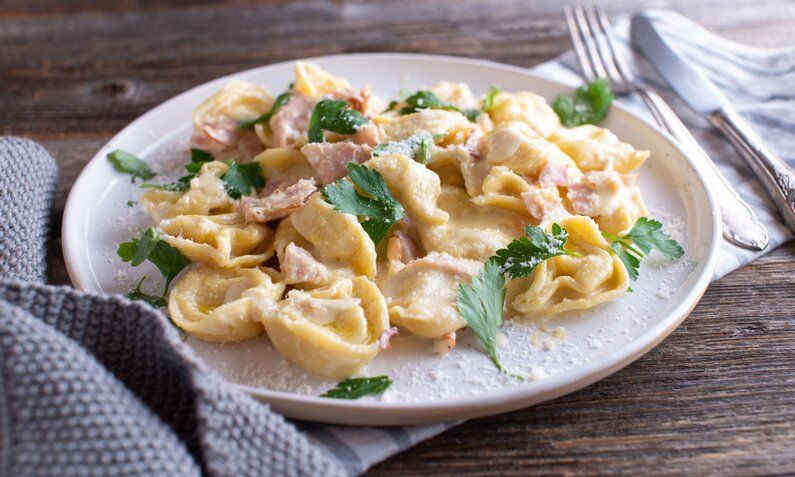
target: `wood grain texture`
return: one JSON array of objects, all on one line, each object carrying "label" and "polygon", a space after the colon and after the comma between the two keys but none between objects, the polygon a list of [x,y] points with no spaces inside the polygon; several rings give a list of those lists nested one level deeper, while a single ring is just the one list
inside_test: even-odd
[{"label": "wood grain texture", "polygon": [[[54,221],[50,276],[54,283],[68,283],[58,239],[65,196],[85,163],[112,135],[145,111],[186,89],[219,76],[279,61],[324,54],[377,51],[425,52],[480,57],[527,67],[549,59],[570,48],[558,1],[535,0],[345,1],[230,0],[190,2],[182,0],[71,0],[0,0],[0,134],[24,135],[40,141],[57,157],[61,170]],[[664,343],[626,369],[577,393],[522,411],[468,422],[373,468],[369,476],[454,475],[795,475],[795,244],[790,244],[712,285],[695,311]],[[604,3],[609,13],[631,12],[650,7],[673,8],[731,39],[766,47],[792,45],[795,2],[784,0],[725,0],[718,3],[711,0],[617,0]]]}]

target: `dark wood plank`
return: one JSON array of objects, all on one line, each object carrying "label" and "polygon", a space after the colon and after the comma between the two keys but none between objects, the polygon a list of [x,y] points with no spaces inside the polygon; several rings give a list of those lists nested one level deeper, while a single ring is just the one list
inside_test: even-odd
[{"label": "dark wood plank", "polygon": [[[112,135],[142,113],[170,97],[214,77],[273,62],[323,54],[377,51],[425,52],[480,57],[526,66],[548,60],[570,47],[558,2],[540,0],[350,1],[226,0],[221,2],[174,0],[74,0],[66,3],[53,0],[0,1],[0,134],[25,135],[41,141],[54,154],[61,167],[50,260],[50,281],[69,284],[59,249],[60,218],[67,192],[85,163]],[[660,346],[628,368],[578,393],[524,411],[472,421],[391,459],[372,470],[369,475],[397,476],[426,474],[441,475],[758,475],[795,474],[795,324],[795,244],[791,244],[713,284],[690,318]],[[791,32],[795,22],[795,1],[779,0],[705,0],[613,0],[605,3],[609,13],[630,12],[653,6],[673,8],[729,38],[760,46],[792,46]]]}]

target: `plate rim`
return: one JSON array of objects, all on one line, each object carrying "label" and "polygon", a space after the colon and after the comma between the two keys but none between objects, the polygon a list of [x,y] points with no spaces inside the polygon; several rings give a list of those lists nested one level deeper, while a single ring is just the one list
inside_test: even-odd
[{"label": "plate rim", "polygon": [[[704,188],[712,218],[711,242],[705,263],[692,288],[681,302],[661,321],[633,340],[622,345],[619,351],[607,354],[570,372],[474,395],[424,402],[353,401],[328,399],[283,391],[269,390],[230,382],[226,383],[270,404],[276,410],[290,415],[286,407],[310,405],[312,418],[305,418],[317,422],[374,425],[401,425],[436,422],[452,419],[473,418],[502,413],[522,408],[564,395],[592,384],[622,369],[653,349],[677,328],[699,302],[710,282],[716,268],[721,247],[721,216],[714,191],[709,186],[707,165],[701,165],[667,133],[645,118],[636,115],[619,104],[612,106],[633,120],[643,123],[676,149],[689,165]],[[130,130],[139,126],[151,117],[207,84],[262,70],[281,68],[299,61],[379,60],[392,59],[449,62],[522,74],[537,81],[573,90],[570,84],[539,76],[526,68],[482,59],[445,55],[374,52],[330,55],[293,59],[239,71],[200,83],[170,98],[144,113],[128,124],[105,143],[84,167],[70,189],[64,208],[61,231],[64,260],[70,280],[76,289],[91,291],[73,266],[78,250],[72,243],[70,228],[74,221],[77,192],[103,157],[107,148]],[[334,419],[335,412],[343,411],[349,416],[351,411],[362,412],[353,419]]]}]

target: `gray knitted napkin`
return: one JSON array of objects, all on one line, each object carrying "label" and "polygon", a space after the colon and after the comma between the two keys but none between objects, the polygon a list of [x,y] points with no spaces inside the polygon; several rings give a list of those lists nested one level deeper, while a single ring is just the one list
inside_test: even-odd
[{"label": "gray knitted napkin", "polygon": [[[198,361],[161,314],[147,305],[114,296],[104,296],[44,285],[49,212],[56,178],[56,165],[50,156],[37,144],[16,138],[0,138],[0,441],[0,476],[178,475],[355,475],[380,461],[455,424],[451,423],[403,428],[348,427],[291,423],[242,393],[233,391]],[[674,12],[658,12],[657,21],[691,59],[704,68],[785,161],[795,161],[795,50],[758,50],[727,41],[709,33]],[[760,186],[722,138],[672,96],[645,63],[632,56],[632,67],[643,80],[660,88],[747,201],[754,205],[771,231],[771,249],[790,238]],[[571,53],[534,69],[538,74],[575,85],[581,82]],[[724,243],[717,277],[757,257]],[[621,101],[640,115],[649,116],[641,102]],[[627,45],[628,21],[618,23],[618,37]]]}]

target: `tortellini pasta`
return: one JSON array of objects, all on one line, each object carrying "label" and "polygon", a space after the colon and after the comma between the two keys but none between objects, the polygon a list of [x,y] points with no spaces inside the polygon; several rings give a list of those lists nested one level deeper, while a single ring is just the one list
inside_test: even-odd
[{"label": "tortellini pasta", "polygon": [[558,223],[568,231],[569,235],[566,248],[580,253],[582,257],[567,255],[556,256],[540,263],[529,278],[512,282],[510,286],[517,288],[530,284],[511,300],[511,306],[520,313],[531,315],[551,315],[569,310],[586,309],[622,296],[629,286],[629,275],[621,260],[614,254],[610,253],[609,245],[603,237],[597,225],[591,218],[582,216],[574,216],[561,219]]},{"label": "tortellini pasta", "polygon": [[569,129],[565,128],[559,129],[550,136],[549,140],[554,143],[565,153],[571,157],[582,171],[605,171],[614,170],[620,173],[628,173],[639,168],[649,156],[649,151],[642,150],[638,151],[630,144],[620,141],[618,137],[609,130],[592,125],[583,125]]},{"label": "tortellini pasta", "polygon": [[292,225],[299,234],[315,247],[319,258],[323,260],[351,266],[357,274],[372,277],[376,275],[376,255],[375,246],[355,216],[338,212],[322,198],[321,193],[314,193],[303,207],[291,214]]},{"label": "tortellini pasta", "polygon": [[300,151],[289,148],[270,148],[255,157],[254,161],[260,164],[262,170],[262,174],[266,179],[265,195],[282,186],[293,184],[300,179],[310,179],[314,177],[314,171],[309,163]]},{"label": "tortellini pasta", "polygon": [[375,157],[366,163],[368,167],[378,171],[382,176],[395,197],[413,217],[426,223],[437,225],[446,223],[449,218],[448,214],[436,206],[436,202],[441,192],[439,177],[424,166],[405,156],[398,154],[389,154]]},{"label": "tortellini pasta", "polygon": [[347,80],[333,75],[323,70],[311,62],[299,61],[295,65],[295,76],[294,91],[298,92],[311,97],[317,97],[349,89],[350,85]]},{"label": "tortellini pasta", "polygon": [[225,269],[208,266],[199,266],[187,272],[176,284],[170,293],[168,306],[169,314],[176,325],[199,339],[216,342],[230,342],[251,339],[262,333],[263,329],[260,319],[261,310],[273,309],[281,298],[285,288],[274,271],[263,268],[243,268]]},{"label": "tortellini pasta", "polygon": [[379,342],[381,337],[389,328],[389,318],[385,299],[376,285],[365,277],[357,277],[353,279],[339,278],[328,286],[309,291],[291,290],[275,312],[262,312],[261,318],[268,335],[275,348],[286,358],[312,373],[331,378],[342,378],[358,373],[381,349]]},{"label": "tortellini pasta", "polygon": [[212,161],[203,165],[198,176],[190,180],[188,191],[184,193],[153,189],[145,191],[141,197],[141,202],[158,225],[164,219],[184,215],[210,215],[226,213],[231,211],[234,205],[233,201],[226,192],[220,177],[227,172],[228,168],[227,164],[217,161]]},{"label": "tortellini pasta", "polygon": [[459,112],[440,109],[425,109],[418,112],[404,115],[394,118],[385,119],[381,125],[389,141],[399,141],[424,132],[434,136],[442,136],[442,144],[463,143],[472,128],[471,124],[465,116]]},{"label": "tortellini pasta", "polygon": [[636,184],[637,174],[619,174],[613,171],[587,173],[580,182],[570,185],[567,192],[567,198],[574,213],[591,216],[595,219],[602,231],[613,234],[619,234],[630,229],[638,218],[647,214],[647,210],[643,202]]},{"label": "tortellini pasta", "polygon": [[[275,98],[262,87],[234,79],[194,109],[190,148],[199,147],[215,157],[183,183],[146,190],[140,200],[155,222],[163,240],[194,263],[177,278],[168,297],[168,311],[175,323],[196,338],[220,343],[254,339],[264,331],[275,349],[291,362],[309,372],[328,378],[345,378],[361,373],[397,332],[432,341],[438,352],[455,347],[456,333],[466,327],[457,307],[460,286],[471,281],[494,254],[525,234],[527,225],[551,230],[555,222],[569,231],[565,247],[578,253],[545,259],[526,277],[506,280],[505,318],[512,319],[545,319],[560,312],[590,308],[622,296],[629,286],[629,274],[601,233],[622,234],[647,212],[639,191],[637,171],[650,156],[597,125],[563,128],[556,114],[542,97],[527,91],[497,93],[489,110],[483,111],[486,96],[475,96],[466,84],[444,81],[389,104],[373,94],[369,86],[359,88],[309,62],[297,62],[289,100],[266,121],[241,129],[240,122],[261,116],[272,107]],[[308,127],[319,100],[337,99],[359,126],[347,130],[324,126],[322,141],[309,142]],[[361,224],[384,226],[376,244]],[[237,193],[256,172],[262,176],[243,198]],[[345,177],[356,162],[359,176]],[[422,103],[435,95],[443,104]],[[238,167],[230,173],[231,159]]]},{"label": "tortellini pasta", "polygon": [[444,185],[437,205],[449,214],[450,218],[446,224],[434,226],[418,225],[419,237],[425,249],[429,252],[447,253],[454,257],[476,260],[482,263],[489,259],[497,249],[503,248],[514,239],[522,234],[522,228],[526,223],[525,219],[517,214],[500,208],[488,206],[479,206],[471,201],[464,190]]},{"label": "tortellini pasta", "polygon": [[427,256],[410,262],[380,283],[380,287],[388,301],[388,308],[391,322],[417,336],[428,338],[438,338],[467,326],[459,316],[456,304],[458,285],[467,282],[483,267],[481,263],[473,260],[457,259],[445,254],[432,253]]},{"label": "tortellini pasta", "polygon": [[200,131],[208,124],[222,127],[224,122],[233,121],[235,126],[240,121],[255,119],[270,108],[274,100],[273,96],[263,87],[235,79],[226,84],[221,90],[197,106],[193,113],[193,125],[195,130]]},{"label": "tortellini pasta", "polygon": [[161,221],[160,226],[164,233],[165,240],[193,262],[207,263],[218,267],[229,268],[258,266],[274,255],[273,233],[266,225],[257,223],[246,223],[238,212],[211,216],[193,215],[182,215]]},{"label": "tortellini pasta", "polygon": [[529,126],[539,135],[546,138],[561,126],[558,116],[546,102],[544,98],[533,93],[527,92],[519,92],[515,93],[499,93],[494,100],[494,106],[487,112],[496,125],[512,121],[519,121]]}]

